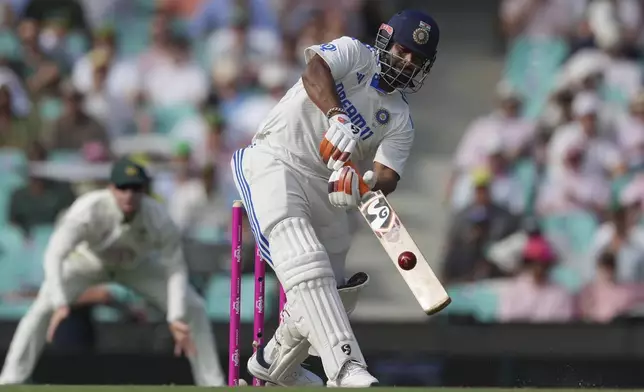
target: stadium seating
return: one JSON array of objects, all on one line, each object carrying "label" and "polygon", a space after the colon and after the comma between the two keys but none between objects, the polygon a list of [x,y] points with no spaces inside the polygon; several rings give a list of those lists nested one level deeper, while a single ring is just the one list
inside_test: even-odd
[{"label": "stadium seating", "polygon": [[[212,320],[223,322],[229,320],[230,282],[230,275],[217,275],[212,278],[208,289],[205,295],[209,316]],[[254,278],[253,274],[247,274],[242,277],[241,312],[241,322],[252,322],[254,313]],[[273,275],[267,274],[265,282],[265,316],[267,319],[277,314],[279,293],[277,280]]]}]

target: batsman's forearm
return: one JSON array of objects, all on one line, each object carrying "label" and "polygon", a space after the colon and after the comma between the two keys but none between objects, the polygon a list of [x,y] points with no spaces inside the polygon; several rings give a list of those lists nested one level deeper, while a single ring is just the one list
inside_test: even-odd
[{"label": "batsman's forearm", "polygon": [[320,57],[316,55],[309,62],[302,76],[303,85],[311,101],[325,114],[331,109],[335,107],[343,107],[336,90],[335,81],[329,68],[325,61]]}]

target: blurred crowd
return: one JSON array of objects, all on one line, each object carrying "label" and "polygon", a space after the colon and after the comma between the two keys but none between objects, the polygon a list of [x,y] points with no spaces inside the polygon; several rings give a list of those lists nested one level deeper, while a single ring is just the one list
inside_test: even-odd
[{"label": "blurred crowd", "polygon": [[641,316],[644,297],[644,117],[643,51],[644,46],[644,2],[637,0],[504,0],[500,2],[499,21],[508,43],[505,72],[494,93],[498,103],[492,112],[472,121],[456,150],[447,196],[454,213],[444,255],[444,278],[456,291],[465,288],[493,294],[493,302],[484,304],[471,300],[471,313],[487,306],[486,319],[504,322],[609,322]]},{"label": "blurred crowd", "polygon": [[[214,273],[227,267],[229,220],[232,200],[238,197],[230,175],[229,164],[233,151],[248,144],[263,118],[299,78],[304,66],[303,49],[312,44],[325,42],[346,34],[371,41],[382,19],[377,8],[362,0],[59,0],[0,0],[0,204],[0,280],[0,318],[18,318],[25,309],[14,305],[31,299],[42,280],[42,253],[56,221],[78,195],[106,185],[111,161],[125,154],[133,156],[151,171],[150,193],[165,205],[185,237],[187,256],[195,284],[206,297]],[[118,303],[119,298],[130,298],[114,289],[99,286],[85,294],[80,303]],[[221,304],[208,305],[213,317],[224,317],[227,312],[220,289],[207,300],[218,297]],[[245,238],[253,245],[248,229]]]}]

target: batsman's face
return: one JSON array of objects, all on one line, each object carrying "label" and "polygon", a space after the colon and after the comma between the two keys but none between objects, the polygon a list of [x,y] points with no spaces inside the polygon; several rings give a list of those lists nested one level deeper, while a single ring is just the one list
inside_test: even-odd
[{"label": "batsman's face", "polygon": [[139,186],[130,186],[118,187],[112,186],[111,188],[116,200],[117,204],[125,216],[133,214],[137,212],[140,206],[143,195],[143,187]]},{"label": "batsman's face", "polygon": [[408,79],[413,78],[417,72],[421,69],[426,60],[425,58],[414,53],[402,45],[394,43],[391,48],[391,64],[393,68],[402,71],[402,74]]}]

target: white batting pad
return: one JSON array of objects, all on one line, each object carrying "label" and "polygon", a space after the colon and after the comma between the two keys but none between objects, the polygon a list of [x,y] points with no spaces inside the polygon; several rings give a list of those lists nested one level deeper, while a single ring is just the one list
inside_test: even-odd
[{"label": "white batting pad", "polygon": [[[348,317],[350,316],[356,307],[359,299],[360,293],[369,283],[369,277],[367,273],[363,272],[358,272],[351,277],[344,285],[338,287],[338,292]],[[306,342],[300,343],[308,345],[308,353],[313,356],[319,356],[315,349]]]},{"label": "white batting pad", "polygon": [[361,351],[355,338],[337,288],[335,278],[327,255],[308,220],[301,218],[290,218],[277,224],[271,232],[269,240],[275,271],[286,293],[288,306],[285,310],[284,323],[288,324],[290,332],[294,329],[309,341],[322,360],[326,375],[331,380],[336,380],[340,370],[347,361],[352,360],[365,364]]},{"label": "white batting pad", "polygon": [[323,245],[319,241],[309,221],[303,218],[288,218],[278,223],[272,230],[269,237],[270,249],[275,271],[285,292],[294,286],[317,278],[328,277],[335,277],[328,256]]}]

